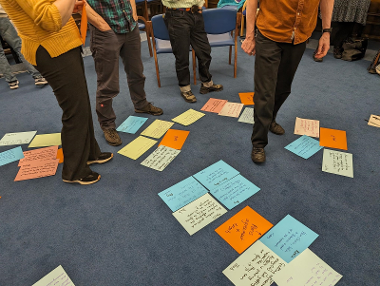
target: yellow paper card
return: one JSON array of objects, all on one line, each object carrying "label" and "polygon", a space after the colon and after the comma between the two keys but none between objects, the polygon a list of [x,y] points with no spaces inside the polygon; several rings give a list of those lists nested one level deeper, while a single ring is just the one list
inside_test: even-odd
[{"label": "yellow paper card", "polygon": [[240,254],[243,252],[252,244],[268,231],[273,225],[268,221],[248,206],[247,206],[216,229],[215,231],[228,243]]},{"label": "yellow paper card", "polygon": [[320,127],[320,146],[322,146],[339,149],[346,150],[347,150],[347,144],[346,131],[324,128]]},{"label": "yellow paper card", "polygon": [[36,135],[33,140],[29,145],[28,148],[37,147],[44,147],[48,146],[61,145],[61,133],[53,133],[51,134],[46,134]]},{"label": "yellow paper card", "polygon": [[173,129],[169,129],[163,138],[159,145],[159,146],[163,145],[174,149],[181,150],[182,147],[189,134],[190,131],[179,130]]},{"label": "yellow paper card", "polygon": [[182,125],[187,126],[195,122],[204,116],[205,114],[201,112],[199,112],[193,109],[190,109],[185,112],[174,118],[171,120]]},{"label": "yellow paper card", "polygon": [[134,160],[136,160],[154,145],[158,142],[157,141],[141,136],[140,136],[134,140],[117,152],[118,153]]},{"label": "yellow paper card", "polygon": [[153,123],[146,128],[141,134],[142,135],[149,137],[155,138],[157,139],[163,136],[172,125],[175,123],[166,121],[156,119]]},{"label": "yellow paper card", "polygon": [[253,96],[254,98],[254,92],[247,92],[243,93],[239,93],[239,96],[242,104],[243,103],[245,105],[254,105]]}]

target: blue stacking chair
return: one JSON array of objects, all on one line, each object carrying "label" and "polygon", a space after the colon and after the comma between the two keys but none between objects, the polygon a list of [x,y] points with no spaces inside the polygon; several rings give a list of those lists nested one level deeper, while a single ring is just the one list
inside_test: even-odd
[{"label": "blue stacking chair", "polygon": [[239,25],[241,17],[241,13],[236,11],[235,9],[225,9],[216,8],[212,9],[207,9],[203,10],[203,14],[205,30],[207,34],[209,42],[211,47],[216,47],[229,46],[229,64],[231,64],[232,46],[235,46],[234,53],[234,78],[236,78],[237,66],[237,40],[239,29]]},{"label": "blue stacking chair", "polygon": [[[156,73],[157,77],[158,87],[161,87],[158,62],[157,54],[164,53],[172,53],[172,48],[170,42],[169,34],[163,18],[163,14],[159,14],[152,17],[151,21],[148,21],[148,25],[150,25],[151,31],[150,33],[152,38],[153,46],[153,52],[155,61]],[[195,60],[194,62],[195,54],[192,50],[193,56],[193,64],[194,80],[194,84],[196,84],[196,77],[194,65]]]}]

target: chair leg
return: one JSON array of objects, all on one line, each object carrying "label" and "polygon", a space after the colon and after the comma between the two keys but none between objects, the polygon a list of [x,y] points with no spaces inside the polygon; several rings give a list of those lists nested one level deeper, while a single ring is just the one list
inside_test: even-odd
[{"label": "chair leg", "polygon": [[148,46],[150,57],[153,57],[152,46],[150,36],[149,30],[150,32],[150,30],[147,26],[145,30],[147,39]]},{"label": "chair leg", "polygon": [[158,87],[161,87],[160,79],[159,70],[158,62],[157,58],[157,54],[155,50],[154,51],[154,56],[155,62],[156,72]]},{"label": "chair leg", "polygon": [[244,21],[245,23],[244,19],[245,21],[245,16],[242,16],[241,21],[240,33],[240,37],[243,37],[244,31]]},{"label": "chair leg", "polygon": [[229,65],[231,65],[232,51],[232,46],[229,46]]},{"label": "chair leg", "polygon": [[235,44],[235,49],[234,64],[234,78],[236,78],[237,74],[237,44]]},{"label": "chair leg", "polygon": [[195,52],[192,48],[192,57],[193,67],[193,71],[194,85],[196,85],[196,57]]}]

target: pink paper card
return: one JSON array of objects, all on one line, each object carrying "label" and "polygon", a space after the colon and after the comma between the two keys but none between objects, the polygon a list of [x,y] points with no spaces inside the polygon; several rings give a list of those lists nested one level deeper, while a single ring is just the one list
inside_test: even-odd
[{"label": "pink paper card", "polygon": [[314,120],[304,119],[296,117],[295,125],[294,134],[299,135],[306,135],[310,137],[320,138],[319,137],[319,122],[318,120]]},{"label": "pink paper card", "polygon": [[239,117],[241,111],[244,105],[245,104],[239,103],[227,102],[223,107],[221,111],[220,111],[218,115],[231,117],[235,117],[235,118]]},{"label": "pink paper card", "polygon": [[50,160],[31,162],[28,164],[22,165],[14,181],[20,181],[33,179],[56,175],[55,174],[59,163],[59,159],[53,159],[55,160]]},{"label": "pink paper card", "polygon": [[32,162],[39,162],[49,160],[53,160],[57,158],[58,145],[54,146],[52,146],[48,147],[35,149],[33,150],[23,152],[24,156],[24,158],[20,160],[18,166],[20,166],[31,163]]},{"label": "pink paper card", "polygon": [[223,107],[227,102],[227,100],[216,99],[214,98],[210,98],[207,102],[201,109],[203,111],[211,112],[215,113],[219,113],[222,109]]}]

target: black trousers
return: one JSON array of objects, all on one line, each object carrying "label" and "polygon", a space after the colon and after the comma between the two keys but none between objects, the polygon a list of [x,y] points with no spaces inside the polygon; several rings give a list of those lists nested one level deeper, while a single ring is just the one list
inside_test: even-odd
[{"label": "black trousers", "polygon": [[254,119],[255,121],[251,138],[253,146],[263,148],[268,144],[268,133],[271,122],[275,119],[280,108],[290,94],[293,79],[298,66],[306,47],[306,42],[296,45],[289,43],[277,43],[265,37],[259,32],[257,32],[256,43],[256,52],[254,82],[255,88],[254,103]]},{"label": "black trousers", "polygon": [[179,86],[186,86],[190,85],[189,56],[190,44],[194,50],[198,60],[199,73],[201,82],[210,82],[212,77],[209,71],[211,60],[211,48],[204,27],[203,17],[201,13],[195,13],[179,10],[166,9],[164,21],[167,26],[173,53],[176,59],[176,70]]},{"label": "black trousers", "polygon": [[95,138],[90,104],[80,47],[71,50],[55,58],[50,57],[49,53],[40,45],[36,54],[37,69],[45,78],[51,86],[59,104],[63,111],[62,120],[63,125],[61,133],[62,146],[64,158],[62,178],[68,180],[73,180],[82,178],[90,174],[91,170],[87,165],[88,160],[97,159],[101,152]]}]

